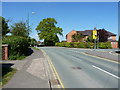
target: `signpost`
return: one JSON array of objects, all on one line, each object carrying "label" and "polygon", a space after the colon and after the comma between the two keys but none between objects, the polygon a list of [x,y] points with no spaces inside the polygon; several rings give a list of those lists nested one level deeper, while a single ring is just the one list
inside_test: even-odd
[{"label": "signpost", "polygon": [[94,28],[93,32],[93,36],[92,34],[94,41],[94,49],[96,49],[96,44],[97,36],[97,32],[96,28]]}]

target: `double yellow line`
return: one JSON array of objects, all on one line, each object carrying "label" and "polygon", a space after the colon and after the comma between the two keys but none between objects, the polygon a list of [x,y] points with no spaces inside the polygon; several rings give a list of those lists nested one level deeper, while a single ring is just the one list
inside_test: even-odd
[{"label": "double yellow line", "polygon": [[[51,69],[53,72],[54,77],[55,77],[59,80],[60,84],[59,86],[58,84],[58,88],[65,88],[64,87],[64,86],[56,70],[52,62],[51,61],[51,60],[44,50],[41,49],[41,50],[45,55],[47,57],[48,63],[49,64]],[[61,87],[60,86],[61,84]]]}]

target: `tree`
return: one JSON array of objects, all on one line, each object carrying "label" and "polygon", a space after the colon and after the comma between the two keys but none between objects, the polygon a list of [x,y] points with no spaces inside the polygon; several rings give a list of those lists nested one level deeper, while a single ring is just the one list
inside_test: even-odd
[{"label": "tree", "polygon": [[120,48],[120,36],[119,34],[118,44],[118,48]]},{"label": "tree", "polygon": [[0,24],[1,26],[0,27],[3,27],[1,28],[2,30],[0,30],[1,31],[2,31],[2,36],[3,36],[10,32],[8,25],[8,21],[4,20],[6,19],[0,16]]},{"label": "tree", "polygon": [[84,37],[84,35],[82,33],[78,32],[73,35],[72,36],[72,40],[75,42],[80,42]]},{"label": "tree", "polygon": [[59,42],[59,39],[57,35],[54,35],[50,37],[52,39],[46,39],[44,40],[44,44],[47,46],[54,46],[56,42]]},{"label": "tree", "polygon": [[99,42],[107,42],[108,40],[108,34],[106,30],[104,29],[100,29],[98,30]]},{"label": "tree", "polygon": [[33,46],[37,45],[37,43],[36,39],[32,38],[30,40],[30,45]]},{"label": "tree", "polygon": [[43,19],[39,24],[36,29],[38,33],[39,39],[41,39],[39,40],[44,39],[45,46],[46,45],[55,45],[55,42],[59,41],[58,36],[56,35],[60,34],[58,35],[63,35],[62,32],[63,31],[62,28],[58,27],[55,26],[56,23],[57,25],[57,21],[53,18],[45,18],[47,19]]},{"label": "tree", "polygon": [[27,24],[26,23],[21,21],[22,22],[14,23],[15,24],[11,26],[11,34],[15,36],[17,36],[28,37],[30,32],[30,29],[27,28]]},{"label": "tree", "polygon": [[87,39],[87,42],[93,42],[94,40],[92,35],[89,35]]}]

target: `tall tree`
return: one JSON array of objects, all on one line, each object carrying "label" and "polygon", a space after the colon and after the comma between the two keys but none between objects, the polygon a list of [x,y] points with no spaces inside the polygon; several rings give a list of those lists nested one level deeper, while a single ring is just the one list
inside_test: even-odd
[{"label": "tall tree", "polygon": [[28,37],[30,32],[30,29],[27,28],[27,26],[26,22],[20,21],[22,22],[14,23],[15,24],[11,26],[11,34],[17,36]]},{"label": "tall tree", "polygon": [[2,31],[2,36],[3,36],[10,32],[8,25],[8,21],[4,20],[6,19],[0,16],[0,27],[3,27],[1,28],[0,29],[3,29],[1,30],[0,31]]},{"label": "tall tree", "polygon": [[49,39],[44,39],[44,44],[47,46],[54,46],[56,42],[59,42],[59,39],[57,35],[52,35],[50,38],[52,39],[47,38]]},{"label": "tall tree", "polygon": [[84,36],[82,33],[78,32],[76,33],[73,35],[72,34],[72,39],[74,42],[78,42],[83,41],[81,40],[85,37]]},{"label": "tall tree", "polygon": [[108,40],[108,32],[104,29],[100,29],[98,30],[99,42],[107,42]]},{"label": "tall tree", "polygon": [[63,35],[62,32],[63,31],[62,28],[54,26],[58,23],[57,22],[54,18],[45,18],[47,19],[43,19],[38,25],[36,29],[38,33],[39,37],[39,39],[44,39],[44,43],[46,43],[46,45],[56,45],[54,43],[58,41],[57,38],[58,40],[58,36],[56,35],[60,34],[58,35]]}]

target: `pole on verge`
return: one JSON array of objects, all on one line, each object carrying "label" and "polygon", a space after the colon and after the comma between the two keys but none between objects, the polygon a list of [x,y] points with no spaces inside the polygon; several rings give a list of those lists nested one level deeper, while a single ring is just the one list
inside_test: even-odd
[{"label": "pole on verge", "polygon": [[97,37],[97,33],[96,26],[93,31],[93,35],[94,43],[94,49],[96,49],[96,43]]}]

